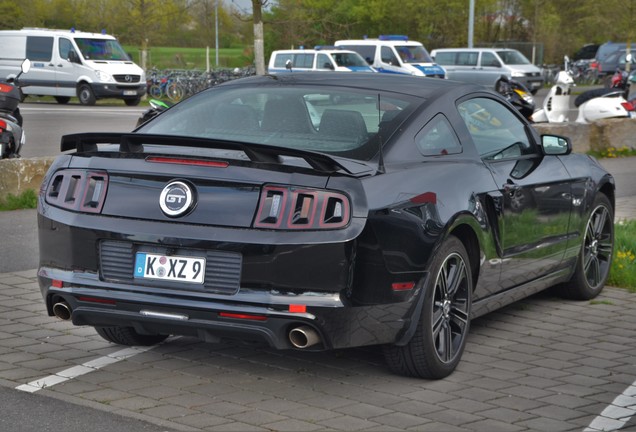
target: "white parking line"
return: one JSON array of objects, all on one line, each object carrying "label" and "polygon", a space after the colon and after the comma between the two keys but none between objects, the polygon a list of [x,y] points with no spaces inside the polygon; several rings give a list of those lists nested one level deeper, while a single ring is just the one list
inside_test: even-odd
[{"label": "white parking line", "polygon": [[134,347],[126,348],[121,350],[85,363],[81,365],[72,367],[52,375],[16,387],[17,390],[33,393],[35,392],[69,380],[74,378],[97,370],[103,367],[126,359],[154,348],[152,345],[147,347]]},{"label": "white parking line", "polygon": [[608,431],[614,431],[622,429],[625,424],[636,414],[636,380],[632,385],[628,386],[622,394],[616,397],[612,403],[606,408],[603,411],[600,415],[596,417],[584,431],[585,432]]}]

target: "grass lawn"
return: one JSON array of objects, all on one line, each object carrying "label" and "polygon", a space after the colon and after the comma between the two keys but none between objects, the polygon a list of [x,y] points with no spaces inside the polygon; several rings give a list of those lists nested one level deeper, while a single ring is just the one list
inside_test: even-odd
[{"label": "grass lawn", "polygon": [[[161,70],[166,69],[193,69],[206,70],[206,48],[200,48],[158,47],[150,47],[148,53],[148,58],[147,69],[154,67]],[[230,68],[250,66],[254,61],[248,47],[237,47],[235,48],[224,48],[219,50],[219,68]],[[141,65],[140,56],[140,49],[135,46],[124,46],[125,51],[132,55],[133,59],[137,64]],[[209,64],[211,69],[216,69],[216,63],[215,50],[210,47],[209,54]]]}]

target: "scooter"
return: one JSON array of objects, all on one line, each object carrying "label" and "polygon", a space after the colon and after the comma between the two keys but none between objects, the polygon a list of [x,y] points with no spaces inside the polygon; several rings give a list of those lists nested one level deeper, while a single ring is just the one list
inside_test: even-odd
[{"label": "scooter", "polygon": [[598,120],[607,118],[636,117],[636,105],[634,100],[628,101],[630,87],[630,83],[634,78],[634,74],[628,74],[624,71],[617,69],[611,80],[611,84],[609,88],[594,89],[583,93],[575,99],[575,105],[579,110],[578,116],[576,120],[577,123],[587,123]]},{"label": "scooter", "polygon": [[523,84],[504,75],[502,75],[495,85],[495,90],[502,95],[527,119],[531,121],[531,118],[535,109],[535,103],[531,93]]},{"label": "scooter", "polygon": [[149,102],[151,108],[145,111],[140,117],[137,122],[136,126],[138,127],[155,117],[162,112],[166,110],[174,104],[172,103],[156,99],[150,99]]},{"label": "scooter", "polygon": [[535,112],[531,117],[532,121],[537,123],[542,122],[567,122],[570,105],[571,88],[575,83],[569,67],[569,59],[566,55],[564,58],[565,68],[557,74],[555,83],[551,88],[544,100],[543,107]]},{"label": "scooter", "polygon": [[7,78],[4,82],[0,82],[0,159],[11,158],[19,158],[21,149],[26,141],[25,133],[23,129],[23,119],[20,113],[18,106],[24,97],[19,80],[20,76],[29,71],[31,64],[30,59],[25,59],[21,66],[21,71],[14,77]]}]

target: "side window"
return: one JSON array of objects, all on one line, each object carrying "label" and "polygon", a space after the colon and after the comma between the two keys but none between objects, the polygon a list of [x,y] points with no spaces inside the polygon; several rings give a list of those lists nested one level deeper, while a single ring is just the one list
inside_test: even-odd
[{"label": "side window", "polygon": [[485,98],[474,98],[461,102],[458,106],[458,110],[464,121],[480,156],[485,160],[494,160],[508,158],[514,158],[522,156],[535,154],[537,150],[532,144],[526,132],[525,124],[505,106],[496,100]]},{"label": "side window", "polygon": [[419,151],[425,156],[446,155],[451,154],[462,153],[462,148],[460,142],[452,128],[449,122],[443,114],[437,114],[434,118],[425,125],[416,136],[415,140]]},{"label": "side window", "polygon": [[478,57],[478,53],[476,52],[462,52],[458,53],[458,58],[457,63],[458,65],[467,66],[477,66]]},{"label": "side window", "polygon": [[400,64],[391,47],[390,47],[385,46],[381,47],[381,60],[384,64],[385,63],[393,65],[397,65],[396,66]]},{"label": "side window", "polygon": [[454,52],[438,52],[435,57],[435,62],[439,64],[440,65],[455,65],[456,63],[456,53]]},{"label": "side window", "polygon": [[69,57],[69,53],[74,50],[71,41],[65,38],[60,38],[59,41],[59,45],[58,49],[60,58],[64,59],[68,59]]},{"label": "side window", "polygon": [[329,69],[333,70],[334,68],[329,58],[326,54],[322,53],[317,54],[316,68],[319,69]]},{"label": "side window", "polygon": [[314,54],[295,54],[294,56],[293,63],[293,67],[298,68],[305,68],[309,69],[313,68]]},{"label": "side window", "polygon": [[284,68],[285,67],[288,60],[292,60],[292,54],[289,54],[277,53],[274,62],[274,67],[280,68]]},{"label": "side window", "polygon": [[489,52],[484,52],[482,53],[481,66],[484,67],[501,67],[501,64],[497,58],[493,53]]},{"label": "side window", "polygon": [[26,57],[33,61],[49,61],[52,59],[53,41],[53,37],[28,36],[26,46]]}]

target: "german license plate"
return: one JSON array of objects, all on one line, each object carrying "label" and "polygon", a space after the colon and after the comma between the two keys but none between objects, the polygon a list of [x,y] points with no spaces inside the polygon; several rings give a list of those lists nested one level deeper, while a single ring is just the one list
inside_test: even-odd
[{"label": "german license plate", "polygon": [[124,96],[130,96],[137,95],[137,91],[135,90],[124,90],[123,93]]},{"label": "german license plate", "polygon": [[134,277],[138,278],[204,284],[204,279],[206,262],[205,258],[181,256],[170,256],[138,252],[136,256]]}]

